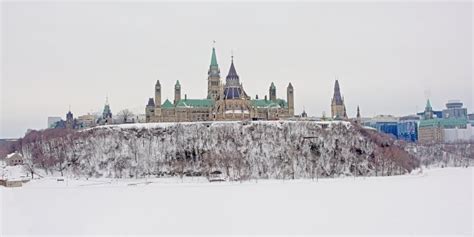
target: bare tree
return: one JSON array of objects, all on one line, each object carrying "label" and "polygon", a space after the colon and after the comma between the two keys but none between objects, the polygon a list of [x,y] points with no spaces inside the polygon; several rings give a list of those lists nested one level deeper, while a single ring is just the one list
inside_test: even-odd
[{"label": "bare tree", "polygon": [[125,123],[129,122],[130,119],[133,118],[134,114],[129,110],[127,109],[123,109],[125,110],[121,110],[118,114],[119,119],[121,123]]}]

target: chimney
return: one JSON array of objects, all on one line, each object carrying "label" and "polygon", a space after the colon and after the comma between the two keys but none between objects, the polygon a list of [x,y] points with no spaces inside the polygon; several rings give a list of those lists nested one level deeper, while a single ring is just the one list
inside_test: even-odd
[{"label": "chimney", "polygon": [[266,94],[264,98],[265,100],[266,102],[267,100],[267,96]]},{"label": "chimney", "polygon": [[187,100],[187,94],[185,94],[185,100]]},{"label": "chimney", "polygon": [[255,98],[258,100],[258,93]]}]

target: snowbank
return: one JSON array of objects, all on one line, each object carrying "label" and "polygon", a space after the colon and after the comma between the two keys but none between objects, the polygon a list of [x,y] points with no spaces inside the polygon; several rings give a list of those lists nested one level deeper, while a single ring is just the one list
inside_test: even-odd
[{"label": "snowbank", "polygon": [[27,180],[27,176],[23,167],[24,166],[5,166],[1,167],[0,165],[0,179],[4,180],[15,181]]}]

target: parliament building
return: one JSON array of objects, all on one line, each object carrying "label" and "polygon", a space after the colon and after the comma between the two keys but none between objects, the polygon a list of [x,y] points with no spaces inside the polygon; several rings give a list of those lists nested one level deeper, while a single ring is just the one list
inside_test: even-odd
[{"label": "parliament building", "polygon": [[205,121],[224,121],[247,120],[275,120],[292,117],[294,116],[294,90],[291,82],[287,87],[287,96],[286,100],[277,97],[275,84],[272,82],[269,88],[269,94],[263,98],[251,98],[245,91],[235,68],[234,63],[232,58],[229,71],[225,79],[225,84],[221,81],[220,70],[217,60],[215,48],[212,48],[211,62],[208,72],[208,84],[207,97],[204,99],[193,99],[187,98],[186,94],[182,99],[181,83],[177,80],[174,89],[174,101],[167,100],[162,101],[162,89],[159,79],[155,85],[155,93],[154,98],[149,98],[145,111],[146,113],[146,122],[182,122]]}]

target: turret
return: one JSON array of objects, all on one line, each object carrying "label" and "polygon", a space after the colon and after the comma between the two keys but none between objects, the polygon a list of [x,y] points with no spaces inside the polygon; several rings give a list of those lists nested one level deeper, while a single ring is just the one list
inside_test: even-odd
[{"label": "turret", "polygon": [[[294,91],[293,87],[291,83],[290,82],[287,88],[287,96],[288,108],[288,112],[289,116],[294,116]],[[273,86],[273,83],[272,84]]]},{"label": "turret", "polygon": [[73,129],[74,127],[74,120],[73,113],[69,110],[67,114],[66,115],[66,128],[68,128]]},{"label": "turret", "polygon": [[275,102],[276,100],[276,88],[273,82],[272,82],[269,89],[269,96],[271,101]]},{"label": "turret", "polygon": [[180,80],[177,80],[175,86],[175,90],[174,97],[175,95],[174,104],[175,106],[181,99],[181,87],[179,81]]},{"label": "turret", "polygon": [[154,115],[155,108],[155,104],[153,98],[149,98],[148,102],[145,109],[146,121],[147,122],[151,122],[151,119]]},{"label": "turret", "polygon": [[161,85],[158,79],[155,85],[155,116],[161,116]]},{"label": "turret", "polygon": [[66,114],[66,121],[68,122],[73,120],[73,113],[71,111],[67,111],[69,112]]}]

